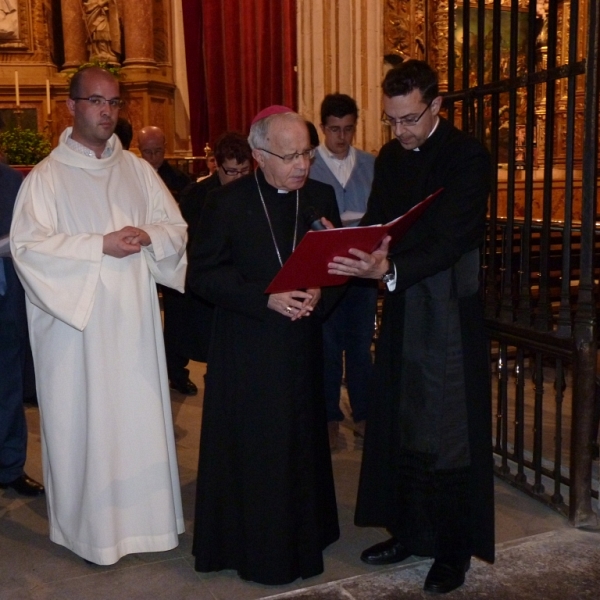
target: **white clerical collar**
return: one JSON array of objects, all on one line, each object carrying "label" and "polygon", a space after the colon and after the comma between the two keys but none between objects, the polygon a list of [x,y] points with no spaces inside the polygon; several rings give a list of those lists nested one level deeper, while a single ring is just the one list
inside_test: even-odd
[{"label": "white clerical collar", "polygon": [[[436,122],[427,139],[429,139],[433,134],[436,130],[438,126],[440,121],[439,117],[438,115]],[[418,148],[414,148],[413,151],[420,151],[420,147],[416,147]]]}]

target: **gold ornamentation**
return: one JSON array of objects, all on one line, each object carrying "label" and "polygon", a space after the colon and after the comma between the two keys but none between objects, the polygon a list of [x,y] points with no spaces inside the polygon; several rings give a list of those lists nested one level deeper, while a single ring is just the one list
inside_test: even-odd
[{"label": "gold ornamentation", "polygon": [[448,49],[449,21],[448,16],[449,4],[448,0],[441,0],[434,4],[433,20],[431,28],[432,40],[431,57],[431,61],[439,76],[440,91],[446,91],[448,88]]},{"label": "gold ornamentation", "polygon": [[[18,52],[33,50],[33,42],[29,16],[30,7],[27,0],[11,0],[7,4],[7,17],[9,20],[6,25],[4,35],[0,35],[0,50],[3,52],[19,51]],[[35,0],[32,3],[31,10],[35,13],[36,4]],[[42,3],[38,0],[37,5]]]},{"label": "gold ornamentation", "polygon": [[404,60],[412,58],[425,59],[426,51],[425,6],[425,0],[386,0],[384,11],[384,56],[394,55]]}]

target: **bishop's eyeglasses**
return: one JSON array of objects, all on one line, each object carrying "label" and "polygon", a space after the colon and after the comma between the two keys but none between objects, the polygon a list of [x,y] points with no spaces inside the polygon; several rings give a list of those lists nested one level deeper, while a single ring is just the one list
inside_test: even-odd
[{"label": "bishop's eyeglasses", "polygon": [[304,159],[310,159],[314,158],[316,149],[312,148],[304,151],[300,153],[295,153],[283,155],[280,155],[263,148],[256,148],[279,158],[286,164],[290,164],[298,158],[301,157]]}]

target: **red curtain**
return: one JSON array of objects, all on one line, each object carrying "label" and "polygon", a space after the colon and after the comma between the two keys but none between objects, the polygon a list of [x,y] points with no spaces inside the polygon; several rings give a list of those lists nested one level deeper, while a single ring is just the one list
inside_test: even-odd
[{"label": "red curtain", "polygon": [[272,104],[283,104],[295,110],[297,106],[296,39],[296,0],[182,0],[183,10],[188,82],[190,98],[190,123],[193,151],[195,156],[203,154],[204,145],[208,142],[212,147],[216,138],[223,132],[233,130],[247,133],[253,116],[261,109]]}]

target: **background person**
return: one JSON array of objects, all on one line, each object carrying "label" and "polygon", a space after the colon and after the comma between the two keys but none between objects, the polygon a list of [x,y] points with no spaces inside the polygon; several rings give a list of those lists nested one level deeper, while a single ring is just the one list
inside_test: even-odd
[{"label": "background person", "polygon": [[196,182],[200,182],[206,179],[212,175],[217,169],[217,163],[214,150],[211,150],[206,151],[205,159],[206,171],[200,176],[196,180]]},{"label": "background person", "polygon": [[164,133],[159,127],[153,126],[146,126],[139,131],[137,137],[138,145],[142,158],[149,162],[156,171],[172,194],[176,201],[178,201],[180,192],[190,183],[190,177],[178,169],[169,164],[165,157],[166,141]]},{"label": "background person", "polygon": [[[193,396],[199,392],[196,385],[189,377],[189,371],[185,367],[189,360],[190,356],[179,354],[177,350],[177,342],[171,334],[173,330],[173,322],[177,323],[180,319],[180,307],[178,303],[181,295],[178,291],[168,287],[161,287],[162,303],[165,327],[167,331],[165,335],[165,348],[170,388],[175,390],[184,395]],[[139,149],[143,159],[150,163],[161,178],[175,199],[179,202],[179,194],[190,183],[190,179],[183,173],[169,164],[164,157],[166,144],[164,132],[156,126],[147,126],[140,130],[137,137]]]},{"label": "background person", "polygon": [[[213,305],[192,292],[187,284],[184,294],[171,290],[166,290],[163,294],[164,320],[164,336],[168,374],[172,387],[182,393],[187,393],[189,377],[188,361],[194,360],[206,363],[211,332],[213,312]],[[208,193],[212,190],[228,184],[251,172],[252,155],[246,137],[234,132],[229,132],[222,135],[216,142],[215,153],[219,167],[211,176],[201,182],[189,184],[180,197],[180,207],[182,214],[188,225],[188,251],[196,237],[200,215]]]},{"label": "background person", "polygon": [[126,119],[122,117],[119,117],[115,129],[115,133],[119,138],[121,142],[123,149],[129,150],[131,143],[133,139],[133,128],[130,122]]},{"label": "background person", "polygon": [[[331,448],[336,448],[340,422],[344,420],[344,415],[340,408],[340,389],[345,369],[347,388],[355,431],[359,435],[364,435],[368,401],[368,387],[372,372],[371,344],[373,339],[378,287],[373,280],[355,279],[350,281],[345,294],[324,323],[325,395],[330,443]],[[327,95],[321,105],[321,130],[324,136],[324,143],[318,146],[314,161],[310,170],[310,178],[333,185],[342,222],[346,226],[356,225],[365,213],[372,182],[375,157],[371,154],[352,147],[358,116],[358,108],[354,99],[347,95],[337,93]]]},{"label": "background person", "polygon": [[[24,496],[38,496],[44,493],[44,487],[24,472],[27,449],[27,426],[23,403],[25,395],[25,368],[28,349],[28,334],[24,291],[15,271],[11,257],[0,253],[0,488],[5,489],[9,488]],[[0,239],[8,236],[16,197],[23,177],[15,170],[0,162]]]}]

